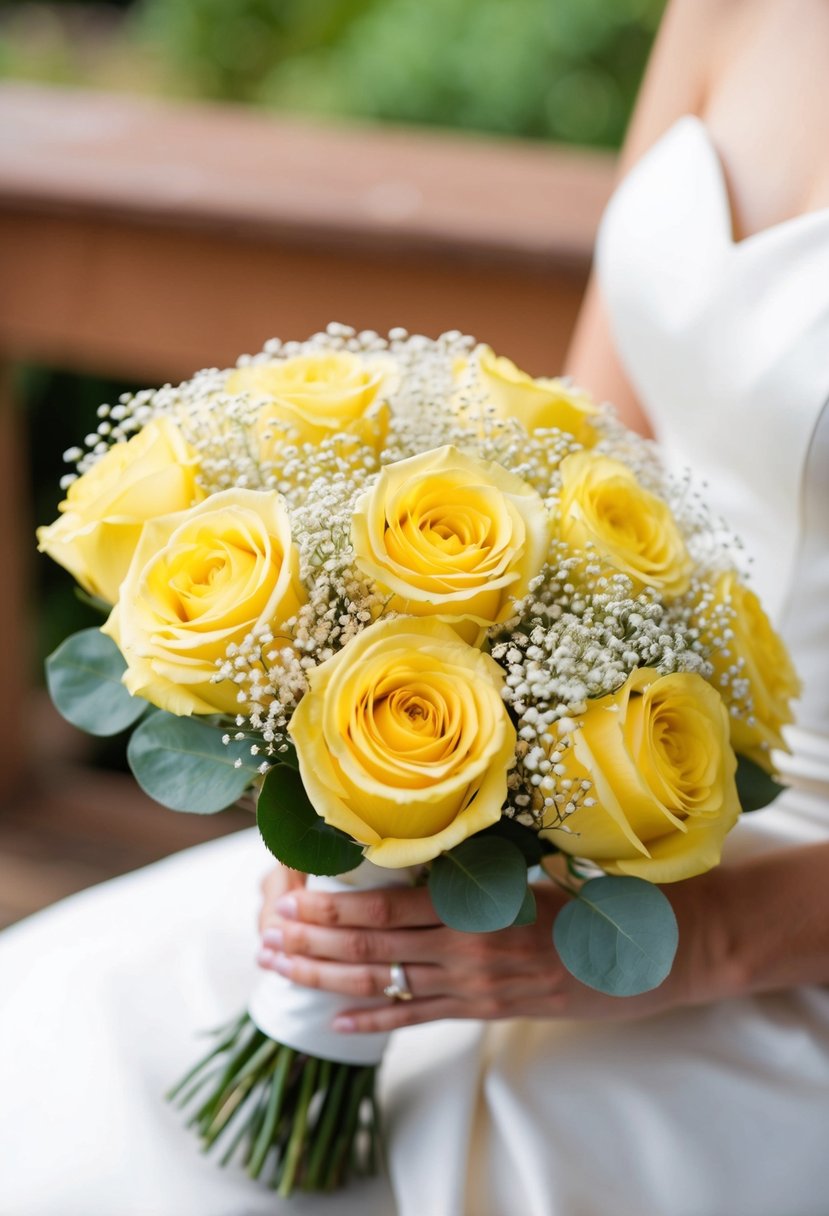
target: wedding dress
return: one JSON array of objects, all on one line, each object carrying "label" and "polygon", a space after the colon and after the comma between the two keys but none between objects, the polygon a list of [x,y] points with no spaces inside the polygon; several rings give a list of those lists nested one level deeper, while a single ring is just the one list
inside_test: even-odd
[{"label": "wedding dress", "polygon": [[[235,1169],[219,1170],[160,1096],[199,1051],[196,1032],[227,1020],[244,1002],[254,975],[258,881],[271,863],[253,831],[198,848],[65,901],[5,933],[0,941],[0,1215],[5,1216],[254,1216],[261,1213],[366,1216],[823,1216],[829,1211],[829,989],[812,988],[684,1010],[631,1023],[457,1022],[413,1028],[395,1035],[383,1069],[390,1175],[333,1197],[302,1196],[286,1204]],[[704,124],[691,116],[677,122],[626,178],[608,208],[600,234],[597,264],[621,356],[672,462],[707,482],[706,496],[741,534],[754,561],[754,584],[786,637],[805,684],[786,769],[792,787],[776,806],[744,818],[728,840],[729,857],[829,838],[829,279],[829,211],[807,214],[735,243],[721,165]],[[757,905],[757,933],[764,932],[764,907]]]}]

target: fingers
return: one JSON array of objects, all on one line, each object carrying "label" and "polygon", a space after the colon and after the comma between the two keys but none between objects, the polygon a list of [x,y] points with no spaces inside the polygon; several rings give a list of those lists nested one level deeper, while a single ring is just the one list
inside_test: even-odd
[{"label": "fingers", "polygon": [[405,966],[413,1001],[384,1001],[371,1009],[352,1009],[336,1027],[344,1032],[380,1032],[437,1018],[473,1018],[485,1020],[513,1016],[568,1016],[567,979],[550,942],[550,926],[562,897],[558,892],[537,891],[539,917],[534,925],[487,934],[461,933],[448,928],[436,916],[426,888],[404,888],[339,893],[309,891],[285,874],[279,881],[293,883],[277,900],[263,937],[259,966],[272,969],[301,986],[320,989],[365,1001],[382,996],[391,979],[389,968],[393,961]]},{"label": "fingers", "polygon": [[445,996],[403,1002],[395,1001],[378,1008],[347,1010],[336,1018],[332,1024],[334,1030],[343,1033],[387,1033],[400,1028],[435,1020],[479,1017],[475,1010],[457,999]]},{"label": "fingers", "polygon": [[276,905],[279,899],[293,890],[302,889],[306,881],[307,875],[278,864],[266,874],[261,883],[263,900],[259,916],[258,925],[260,934],[270,927],[280,925],[282,921],[276,909]]},{"label": "fingers", "polygon": [[[359,1033],[387,1033],[400,1028],[440,1019],[459,1019],[492,1020],[518,1017],[535,1019],[567,1016],[570,1012],[567,1008],[545,996],[516,997],[502,996],[471,1000],[448,995],[418,998],[408,1002],[391,1001],[379,1007],[347,1009],[335,1018],[332,1024],[334,1030],[344,1034]],[[624,1009],[628,999],[617,1000],[616,1004]]]},{"label": "fingers", "polygon": [[[390,981],[391,962],[404,963],[411,990],[415,996],[445,995],[476,1004],[466,1016],[478,1016],[478,1004],[496,999],[502,1000],[554,992],[558,981],[556,967],[527,966],[522,956],[509,957],[496,952],[488,957],[481,951],[486,941],[472,935],[457,935],[446,929],[384,931],[333,929],[284,922],[280,928],[266,930],[258,960],[260,968],[273,970],[300,985],[349,995],[371,997],[383,994]],[[457,936],[462,936],[455,950],[450,947]]]},{"label": "fingers", "polygon": [[262,935],[262,943],[265,948],[277,952],[349,963],[381,963],[387,966],[394,961],[405,963],[438,961],[447,951],[446,930],[438,928],[428,930],[418,929],[381,930],[357,928],[326,928],[301,922],[282,921],[265,929]]},{"label": "fingers", "polygon": [[277,900],[276,911],[279,916],[292,921],[297,920],[328,927],[363,927],[377,929],[389,929],[433,926],[442,924],[434,911],[427,888],[385,888],[371,891],[335,894],[324,892],[295,889]]},{"label": "fingers", "polygon": [[[300,985],[364,999],[382,996],[391,979],[389,966],[370,964],[358,966],[329,961],[319,961],[306,958],[289,957],[279,953],[264,952],[260,957],[260,965],[273,970]],[[445,991],[445,974],[440,967],[414,965],[406,966],[407,983],[414,996],[433,996]]]}]

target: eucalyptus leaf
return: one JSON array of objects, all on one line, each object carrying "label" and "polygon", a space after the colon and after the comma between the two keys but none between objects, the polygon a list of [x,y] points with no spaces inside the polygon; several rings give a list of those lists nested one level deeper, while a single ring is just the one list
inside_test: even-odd
[{"label": "eucalyptus leaf", "polygon": [[511,924],[515,927],[531,925],[535,923],[537,918],[537,905],[535,895],[533,889],[528,884],[521,907],[515,919]]},{"label": "eucalyptus leaf", "polygon": [[467,932],[490,932],[512,925],[521,911],[527,893],[527,864],[520,848],[509,840],[481,834],[467,840],[436,859],[432,864],[428,885],[434,908],[443,922],[452,928]]},{"label": "eucalyptus leaf", "polygon": [[257,823],[265,845],[278,860],[291,868],[316,875],[335,875],[355,869],[362,859],[362,849],[344,834],[326,824],[310,802],[298,771],[291,766],[279,764],[267,774],[257,804]]},{"label": "eucalyptus leaf", "polygon": [[255,777],[257,770],[248,739],[223,743],[223,730],[198,719],[157,712],[140,724],[130,739],[127,752],[128,763],[140,787],[159,803],[173,810],[209,814],[225,809],[236,802]]},{"label": "eucalyptus leaf", "polygon": [[603,876],[586,882],[577,896],[559,912],[553,926],[554,944],[565,967],[582,983],[607,994],[621,997],[641,994],[659,986],[670,972],[678,943],[678,927],[671,904],[659,888],[641,879],[630,877]]},{"label": "eucalyptus leaf", "polygon": [[786,789],[760,766],[744,755],[737,755],[736,783],[742,811],[748,812],[760,809],[769,805]]},{"label": "eucalyptus leaf", "polygon": [[147,708],[147,703],[143,698],[131,696],[121,681],[127,665],[115,642],[96,628],[90,628],[71,635],[46,659],[46,680],[51,699],[62,716],[77,728],[101,737],[114,735],[134,724]]}]

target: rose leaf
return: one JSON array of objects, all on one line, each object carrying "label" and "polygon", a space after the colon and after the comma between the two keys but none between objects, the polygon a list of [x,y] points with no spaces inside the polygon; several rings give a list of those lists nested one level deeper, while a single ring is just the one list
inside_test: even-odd
[{"label": "rose leaf", "polygon": [[678,942],[678,928],[672,906],[661,890],[647,881],[632,877],[603,876],[586,882],[578,895],[558,913],[553,926],[553,940],[562,963],[582,983],[609,995],[622,997],[641,994],[659,986],[670,972]]},{"label": "rose leaf", "polygon": [[294,770],[299,771],[299,762],[295,747],[291,744],[286,743],[281,746],[285,749],[281,750],[276,761],[279,765],[286,766]]},{"label": "rose leaf", "polygon": [[362,849],[344,834],[325,823],[308,798],[299,772],[288,765],[278,765],[267,773],[257,804],[257,824],[265,845],[278,860],[293,869],[317,875],[337,875],[354,869],[362,861]]},{"label": "rose leaf", "polygon": [[255,759],[251,754],[249,740],[233,740],[228,744],[222,743],[223,729],[197,719],[157,711],[142,722],[131,736],[127,751],[128,764],[139,785],[149,796],[170,809],[193,813],[212,814],[231,806],[251,784],[257,772]]},{"label": "rose leaf", "polygon": [[74,726],[96,736],[112,736],[132,725],[148,709],[146,700],[131,695],[121,681],[127,664],[114,641],[96,628],[89,628],[69,636],[46,660],[46,680],[51,699],[62,716]]},{"label": "rose leaf", "polygon": [[477,838],[495,837],[505,839],[518,846],[522,853],[528,866],[538,865],[548,850],[546,842],[541,839],[536,831],[519,823],[516,820],[503,815],[497,822],[479,834]]},{"label": "rose leaf", "polygon": [[490,932],[511,926],[524,909],[527,887],[527,864],[519,847],[507,839],[481,835],[467,840],[436,859],[432,864],[428,885],[434,908],[441,920],[451,928],[466,932]]},{"label": "rose leaf", "polygon": [[76,585],[73,589],[76,598],[82,603],[96,612],[105,619],[108,617],[112,610],[112,605],[102,598],[88,592],[79,586]]},{"label": "rose leaf", "polygon": [[749,812],[764,808],[773,802],[785,788],[760,766],[744,755],[737,755],[736,782],[739,800],[743,812]]}]

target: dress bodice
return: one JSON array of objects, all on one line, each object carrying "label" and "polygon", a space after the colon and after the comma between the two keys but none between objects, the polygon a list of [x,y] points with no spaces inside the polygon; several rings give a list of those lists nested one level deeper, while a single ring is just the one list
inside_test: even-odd
[{"label": "dress bodice", "polygon": [[829,784],[829,306],[829,210],[806,213],[737,242],[733,239],[731,210],[721,162],[706,127],[697,117],[683,117],[654,145],[621,184],[604,215],[597,251],[598,272],[620,358],[652,422],[669,464],[690,469],[713,509],[722,514],[747,547],[752,583],[788,643],[804,685],[793,746],[802,765]]}]

